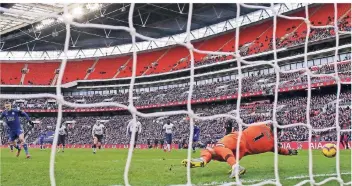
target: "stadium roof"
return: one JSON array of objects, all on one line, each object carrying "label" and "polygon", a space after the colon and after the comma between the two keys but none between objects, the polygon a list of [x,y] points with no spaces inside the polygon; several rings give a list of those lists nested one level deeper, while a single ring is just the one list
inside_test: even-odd
[{"label": "stadium roof", "polygon": [[[35,16],[31,16],[0,12],[1,26],[0,34],[1,40],[0,49],[3,51],[37,51],[62,50],[65,38],[65,26],[63,22],[57,19]],[[185,32],[188,13],[188,4],[181,4],[177,3],[169,4],[136,4],[133,15],[134,26],[137,32],[150,37],[159,38]],[[88,4],[69,4],[69,11],[76,22],[128,26],[128,15],[130,4],[107,4],[92,3]],[[71,27],[70,49],[83,49],[107,47],[131,43],[131,38],[128,32],[90,28],[83,28]],[[231,19],[236,17],[236,4],[194,4],[191,30],[200,28]],[[32,12],[61,13],[63,10],[63,4],[46,4],[42,3],[26,4],[17,4],[1,4],[1,7]],[[257,10],[241,7],[241,16]],[[269,4],[259,4],[265,6],[269,6]]]}]

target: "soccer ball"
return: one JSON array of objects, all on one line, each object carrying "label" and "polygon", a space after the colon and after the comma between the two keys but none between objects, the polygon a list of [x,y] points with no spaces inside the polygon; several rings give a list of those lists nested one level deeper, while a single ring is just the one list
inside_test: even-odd
[{"label": "soccer ball", "polygon": [[336,150],[336,145],[331,143],[327,143],[329,144],[325,144],[322,149],[322,152],[325,157],[332,158],[336,156],[337,148]]}]

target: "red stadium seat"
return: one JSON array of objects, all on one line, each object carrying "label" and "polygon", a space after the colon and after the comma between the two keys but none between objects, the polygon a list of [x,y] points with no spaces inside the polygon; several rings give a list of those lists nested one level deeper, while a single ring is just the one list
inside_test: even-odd
[{"label": "red stadium seat", "polygon": [[63,80],[62,78],[62,83],[66,83],[71,82],[77,80],[83,80],[87,73],[87,70],[93,65],[94,61],[95,60],[85,60],[81,61],[69,61],[67,62],[65,70]]},{"label": "red stadium seat", "polygon": [[[120,56],[112,58],[100,58],[95,65],[91,74],[86,71],[94,65],[95,60],[69,61],[66,66],[63,83],[84,79],[105,79],[127,77],[132,76],[132,61],[131,54],[127,56]],[[136,72],[137,76],[163,73],[188,68],[190,64],[189,50],[182,46],[173,46],[169,48],[153,51],[142,52],[138,54]],[[254,25],[246,26],[242,27],[240,31],[239,44],[242,56],[264,52],[272,49],[273,25],[273,21],[270,17],[269,19]],[[305,22],[301,20],[291,20],[279,18],[277,20],[276,34],[278,47],[290,46],[304,42],[307,28]],[[29,72],[25,75],[24,84],[27,84],[29,80],[34,84],[49,84],[55,77],[55,69],[59,67],[59,63],[47,62],[49,63],[28,63]],[[234,52],[235,36],[235,31],[224,34],[210,37],[204,40],[193,43],[194,47],[200,50],[213,51]],[[309,8],[309,19],[313,25],[333,25],[334,8],[334,4],[318,4]],[[25,63],[2,63],[1,73],[2,83],[9,84],[19,84],[21,77],[21,70],[25,65]],[[338,4],[338,17],[340,30],[345,29],[351,26],[350,18],[351,14],[351,4]],[[200,54],[195,52],[194,55],[196,65],[203,64],[206,54]],[[305,17],[305,9],[289,14],[290,17]],[[215,62],[232,59],[232,56],[224,56],[210,62]],[[311,37],[315,34],[316,30],[312,30]],[[329,34],[334,34],[332,30]]]},{"label": "red stadium seat", "polygon": [[0,63],[0,72],[1,84],[18,85],[20,84],[22,74],[21,71],[25,66],[25,64],[23,63]]},{"label": "red stadium seat", "polygon": [[31,84],[28,82],[30,82],[35,85],[50,85],[55,76],[56,69],[58,69],[60,64],[59,62],[49,62],[45,63],[28,63],[28,70],[29,70],[25,77],[24,82],[25,85]]},{"label": "red stadium seat", "polygon": [[103,59],[105,58],[99,59],[93,71],[89,76],[88,79],[109,79],[113,78],[116,73],[117,73],[118,69],[122,66],[129,60],[130,56],[126,56],[122,57],[114,58],[109,58]]}]

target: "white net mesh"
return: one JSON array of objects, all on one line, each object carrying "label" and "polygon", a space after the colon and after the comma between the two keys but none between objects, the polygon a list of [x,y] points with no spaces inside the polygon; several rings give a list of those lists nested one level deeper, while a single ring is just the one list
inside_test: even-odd
[{"label": "white net mesh", "polygon": [[[166,112],[158,112],[145,114],[138,111],[134,105],[133,100],[133,92],[136,74],[137,57],[136,42],[136,37],[148,41],[154,41],[155,39],[137,33],[133,25],[133,15],[135,4],[131,4],[129,11],[129,27],[105,25],[99,24],[83,24],[74,22],[69,18],[67,4],[64,8],[64,13],[62,16],[66,25],[66,36],[64,48],[64,52],[66,56],[62,61],[56,87],[56,94],[27,94],[23,95],[7,94],[0,94],[0,99],[20,99],[43,98],[43,97],[56,99],[58,103],[58,116],[57,121],[50,159],[50,180],[52,186],[56,185],[54,170],[58,131],[62,118],[62,106],[65,105],[72,107],[81,108],[102,107],[113,106],[128,109],[131,113],[133,118],[133,122],[136,122],[136,116],[145,117],[156,117],[185,114],[189,115],[190,127],[190,135],[193,136],[194,119],[203,120],[211,120],[223,117],[235,120],[239,126],[240,136],[237,138],[241,140],[241,135],[242,127],[250,125],[242,121],[240,113],[240,108],[242,89],[242,64],[253,66],[270,65],[275,69],[276,78],[272,119],[264,122],[250,124],[251,126],[272,122],[274,126],[275,149],[274,164],[275,180],[266,180],[254,185],[264,185],[268,184],[281,185],[278,166],[278,143],[277,128],[287,128],[299,126],[306,127],[309,131],[309,144],[312,142],[312,132],[320,132],[335,129],[337,133],[337,142],[340,142],[340,132],[351,132],[351,129],[341,130],[339,123],[339,101],[336,102],[335,126],[322,129],[314,129],[310,124],[311,80],[312,77],[318,77],[329,76],[335,79],[337,87],[337,101],[340,95],[341,84],[350,84],[350,82],[342,82],[338,75],[337,62],[334,62],[334,74],[313,74],[308,67],[308,55],[304,56],[305,71],[308,78],[307,87],[308,90],[306,115],[307,123],[295,123],[283,126],[278,126],[276,118],[280,73],[290,73],[299,71],[301,69],[295,70],[285,71],[279,68],[278,63],[276,40],[273,39],[273,49],[274,58],[273,62],[261,61],[254,61],[248,62],[241,57],[239,49],[239,38],[240,26],[236,26],[235,45],[235,53],[225,52],[204,51],[195,49],[190,41],[190,33],[192,16],[193,4],[190,2],[189,7],[186,33],[188,38],[185,43],[176,42],[176,44],[186,47],[189,50],[191,63],[190,68],[190,84],[187,102],[187,110],[172,111]],[[129,102],[128,106],[117,103],[109,102],[105,102],[90,104],[78,104],[65,101],[61,91],[61,84],[67,61],[67,56],[70,38],[70,29],[71,25],[83,28],[93,28],[117,30],[123,30],[130,33],[132,40],[133,63],[132,68],[132,75],[129,90]],[[220,114],[201,117],[194,114],[191,103],[194,81],[194,52],[205,54],[222,55],[231,55],[235,57],[237,62],[238,80],[238,95],[235,113],[235,116],[228,114]],[[308,39],[311,28],[315,28],[319,29],[326,28],[334,28],[336,40],[335,51],[335,59],[338,59],[339,41],[339,34],[352,34],[352,32],[339,31],[338,24],[337,3],[334,4],[334,26],[313,26],[309,20],[308,5],[305,5],[305,18],[301,17],[290,17],[279,14],[272,2],[270,7],[258,6],[243,4],[237,4],[237,12],[236,19],[239,20],[241,7],[252,9],[264,9],[273,13],[273,37],[276,38],[277,18],[280,17],[286,19],[297,20],[301,20],[305,22],[307,29],[304,50],[306,55],[308,52]],[[295,185],[303,185],[309,183],[312,185],[323,185],[330,181],[335,180],[341,185],[351,185],[351,182],[346,183],[342,180],[340,169],[339,145],[337,145],[336,166],[336,177],[332,176],[320,182],[314,180],[312,149],[310,145],[309,147],[309,179],[298,183]],[[135,132],[132,133],[124,174],[124,181],[125,185],[130,185],[128,176],[132,157],[135,140]],[[11,10],[0,7],[0,12],[19,13],[23,15],[29,14],[26,12],[15,10]],[[190,136],[189,140],[187,159],[191,159],[192,138]],[[244,185],[237,175],[235,182],[227,183],[222,185]],[[187,180],[186,185],[191,185],[191,172],[188,164],[187,173]],[[39,13],[40,16],[59,18],[60,16],[56,14],[45,14]],[[236,161],[239,162],[239,148],[236,152]],[[237,140],[237,147],[240,147],[239,142],[241,141]]]}]

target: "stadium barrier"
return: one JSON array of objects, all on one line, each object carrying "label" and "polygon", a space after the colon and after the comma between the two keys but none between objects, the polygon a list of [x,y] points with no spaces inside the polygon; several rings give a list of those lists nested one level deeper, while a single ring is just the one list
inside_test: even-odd
[{"label": "stadium barrier", "polygon": [[[102,148],[111,149],[115,149],[113,148],[120,149],[127,149],[129,148],[129,144],[106,144],[102,145]],[[92,148],[92,144],[66,144],[65,148]],[[137,144],[136,147],[136,149],[148,149],[148,145],[146,144]],[[40,145],[36,145],[31,144],[31,145],[28,146],[31,148],[40,148]],[[172,144],[171,147],[171,149],[178,149],[178,144]],[[51,144],[44,144],[45,148],[51,148]],[[0,145],[0,148],[7,148],[10,146],[6,145]],[[160,144],[158,144],[158,148],[160,149],[161,148]],[[150,145],[153,146],[153,145],[154,144]]]},{"label": "stadium barrier", "polygon": [[[66,112],[91,112],[110,111],[127,110],[124,108],[119,107],[115,107],[113,108],[93,108],[71,109],[64,109],[61,111]],[[202,98],[195,100],[191,100],[192,105],[193,104],[198,103],[203,103],[216,101],[225,100],[235,99],[237,98],[237,94],[233,94],[235,95],[229,95],[221,96],[210,98]],[[136,106],[137,109],[143,109],[156,108],[174,106],[184,105],[187,104],[187,101],[175,101],[177,102],[172,102],[160,104],[155,104],[139,106]],[[308,84],[300,84],[302,85],[297,85],[283,88],[279,88],[278,92],[287,92],[295,90],[300,90],[308,88]],[[323,82],[315,83],[311,83],[312,88],[328,86],[335,85],[337,81],[333,80]],[[22,110],[29,113],[46,112],[58,112],[58,110],[56,109],[24,109]],[[246,97],[259,96],[264,95],[264,91],[256,91],[258,92],[253,92],[243,93],[241,97]],[[342,77],[341,82],[351,82],[351,78],[343,78]],[[0,108],[0,112],[2,111]]]},{"label": "stadium barrier", "polygon": [[[300,142],[282,142],[281,144],[283,148],[291,149],[308,150],[309,146],[308,141],[304,141]],[[101,146],[104,148],[109,149],[115,149],[113,148],[120,149],[127,149],[129,148],[129,144],[106,144]],[[311,147],[313,150],[317,150],[321,149],[324,145],[328,143],[332,143],[336,144],[336,142],[322,141],[320,142],[313,142],[311,143]],[[91,148],[91,144],[74,144],[76,145],[71,144],[67,144],[65,148]],[[147,144],[140,144],[135,146],[138,149],[147,149],[149,148]],[[171,147],[173,149],[179,149],[179,145],[177,144],[172,144]],[[40,145],[29,145],[31,149],[32,148],[40,148]],[[45,148],[51,148],[51,144],[47,144],[46,143]],[[6,145],[1,145],[0,147],[3,148],[7,148],[10,146]],[[350,148],[352,144],[350,140],[348,143]],[[344,149],[340,142],[339,145],[340,145],[340,149]],[[215,144],[210,144],[209,147],[211,147],[215,146]],[[160,149],[161,148],[160,144],[158,144],[158,148]],[[150,145],[153,146],[153,145],[154,144]]]},{"label": "stadium barrier", "polygon": [[[307,150],[309,149],[309,145],[308,141],[300,141],[296,142],[283,142],[279,143],[281,144],[283,148],[290,149]],[[332,142],[326,141],[322,141],[320,142],[312,142],[311,145],[310,145],[313,150],[318,150],[322,148],[325,144],[331,143],[336,144],[336,141]],[[340,149],[344,149],[341,143],[339,143]],[[351,146],[351,141],[348,142],[349,146],[350,148]],[[212,147],[215,145],[213,144],[211,145],[207,145]]]}]

